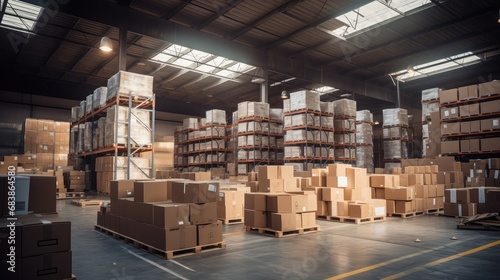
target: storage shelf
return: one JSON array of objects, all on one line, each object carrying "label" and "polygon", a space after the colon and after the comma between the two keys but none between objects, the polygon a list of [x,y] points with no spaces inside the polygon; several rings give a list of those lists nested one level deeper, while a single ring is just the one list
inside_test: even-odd
[{"label": "storage shelf", "polygon": [[422,104],[436,103],[439,102],[439,98],[433,98],[435,99],[425,100],[421,101]]},{"label": "storage shelf", "polygon": [[272,146],[238,146],[237,149],[240,150],[252,149],[253,150],[282,150],[283,148],[284,147]]},{"label": "storage shelf", "polygon": [[356,117],[356,116],[340,115],[334,115],[334,119],[347,119],[355,121]]},{"label": "storage shelf", "polygon": [[284,158],[284,160],[285,162],[290,161],[333,161],[336,159],[333,157],[295,157],[291,158]]},{"label": "storage shelf", "polygon": [[351,130],[347,129],[335,129],[334,132],[337,133],[356,133],[356,130],[354,129]]},{"label": "storage shelf", "polygon": [[230,149],[207,149],[205,150],[197,150],[197,151],[181,152],[176,154],[181,155],[188,155],[193,154],[208,153],[225,152],[233,151]]},{"label": "storage shelf", "polygon": [[288,141],[284,142],[285,147],[287,145],[291,146],[296,145],[304,145],[302,144],[311,145],[331,145],[331,143],[327,143],[315,141]]},{"label": "storage shelf", "polygon": [[[80,157],[86,157],[96,155],[103,155],[111,153],[109,152],[125,153],[128,151],[127,147],[119,146],[116,147],[112,147],[96,150],[72,154],[69,156],[73,158]],[[144,148],[138,147],[131,147],[131,150],[134,151],[141,150],[139,151],[144,152],[153,151],[153,148],[149,146],[150,147],[142,147]]]},{"label": "storage shelf", "polygon": [[500,116],[500,112],[495,112],[496,113],[477,114],[479,115],[469,116],[459,117],[447,119],[442,119],[439,121],[444,122],[454,122],[464,120],[470,120],[487,118],[491,117],[495,117]]},{"label": "storage shelf", "polygon": [[302,109],[300,110],[296,110],[285,112],[282,114],[285,116],[290,116],[305,113],[321,116],[329,116],[333,117],[334,115],[335,114],[323,112],[309,109]]},{"label": "storage shelf", "polygon": [[248,117],[244,118],[238,119],[238,123],[243,122],[249,122],[253,121],[258,122],[269,122],[281,124],[283,122],[279,120],[274,120],[269,118],[257,117]]},{"label": "storage shelf", "polygon": [[190,139],[185,141],[180,142],[176,142],[177,145],[181,145],[190,143],[203,141],[218,140],[222,140],[226,139],[226,136],[207,136],[205,137],[198,138],[194,139]]},{"label": "storage shelf", "polygon": [[356,146],[356,144],[333,144],[334,147],[340,147],[351,148],[355,148]]},{"label": "storage shelf", "polygon": [[278,160],[262,159],[248,159],[244,160],[242,159],[238,159],[237,162],[240,163],[251,163],[255,164],[270,163],[280,163],[284,162],[282,160]]},{"label": "storage shelf", "polygon": [[214,127],[225,127],[226,129],[227,125],[228,124],[219,124],[213,123],[211,124],[207,124],[199,127],[200,130],[203,129]]},{"label": "storage shelf", "polygon": [[500,150],[498,151],[489,151],[471,152],[467,152],[449,153],[443,153],[440,155],[447,155],[451,156],[462,155],[472,155],[493,154],[500,154]]},{"label": "storage shelf", "polygon": [[500,133],[500,129],[498,130],[494,130],[477,132],[465,133],[454,134],[446,135],[441,135],[441,138],[450,138],[461,137],[474,136],[483,135],[498,134]]},{"label": "storage shelf", "polygon": [[236,137],[241,136],[255,135],[258,136],[270,136],[279,137],[283,137],[283,134],[274,133],[264,132],[251,131],[247,132],[242,132],[238,133],[235,135]]},{"label": "storage shelf", "polygon": [[497,95],[492,95],[488,96],[475,98],[471,99],[455,101],[456,102],[451,102],[447,103],[439,104],[439,107],[456,107],[457,105],[461,105],[475,103],[486,101],[497,100],[495,99],[500,99],[500,94],[495,94]]}]

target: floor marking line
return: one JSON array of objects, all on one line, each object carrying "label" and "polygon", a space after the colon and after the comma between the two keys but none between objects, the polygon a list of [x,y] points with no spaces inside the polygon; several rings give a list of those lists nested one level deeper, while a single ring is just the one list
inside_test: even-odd
[{"label": "floor marking line", "polygon": [[413,273],[424,269],[444,263],[465,256],[476,253],[483,250],[499,245],[500,245],[500,240],[498,240],[472,249],[467,251],[466,251],[453,255],[419,266],[399,273],[390,276],[385,278],[382,279],[384,280],[391,280],[399,278]]},{"label": "floor marking line", "polygon": [[192,269],[174,260],[170,260],[170,262],[172,262],[188,270],[195,272],[196,271]]},{"label": "floor marking line", "polygon": [[184,280],[188,280],[188,279],[158,264],[152,261],[137,254],[133,252],[122,246],[120,246],[130,254],[152,265],[160,269],[177,277]]},{"label": "floor marking line", "polygon": [[[334,280],[343,279],[348,277],[366,272],[372,270],[391,264],[397,262],[414,257],[428,253],[445,248],[447,246],[440,246],[418,252],[408,255],[400,257],[383,262],[369,266],[358,269],[348,272],[337,275],[326,279],[327,280]],[[456,244],[468,241],[469,240],[463,240],[460,242],[453,243],[451,244]]]}]

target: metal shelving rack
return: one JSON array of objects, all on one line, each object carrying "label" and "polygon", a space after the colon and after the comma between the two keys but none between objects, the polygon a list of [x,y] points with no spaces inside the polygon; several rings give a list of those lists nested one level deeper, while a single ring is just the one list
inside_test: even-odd
[{"label": "metal shelving rack", "polygon": [[354,141],[351,141],[351,143],[335,143],[335,148],[348,149],[350,154],[350,157],[339,157],[335,156],[335,161],[355,165],[356,161],[355,151],[356,147],[355,135],[356,131],[356,116],[340,115],[335,115],[333,120],[344,120],[348,122],[348,128],[335,128],[334,132],[338,135],[338,134],[342,134],[347,135],[349,139],[354,138]]},{"label": "metal shelving rack", "polygon": [[[118,143],[118,113],[115,114],[115,120],[114,142],[112,146],[96,150],[86,151],[72,154],[71,157],[84,158],[89,160],[90,170],[95,170],[95,158],[99,156],[114,154],[115,166],[114,179],[117,179],[118,169],[127,169],[127,178],[130,179],[130,170],[133,165],[147,177],[153,179],[155,175],[154,172],[154,151],[155,119],[155,94],[148,98],[135,96],[131,92],[128,95],[118,94],[106,102],[106,104],[92,111],[76,121],[71,123],[71,127],[75,127],[88,121],[93,121],[100,117],[105,116],[107,109],[115,105],[128,108],[128,122],[121,122],[128,125],[126,143]],[[130,136],[133,125],[139,125],[146,129],[150,134],[151,143],[141,144],[135,139]],[[145,167],[137,165],[131,158],[144,152],[152,152],[151,163],[150,167]],[[134,112],[137,108],[150,112],[150,125],[143,122]],[[118,166],[118,156],[125,154],[127,158],[126,162],[124,166]],[[95,185],[95,172],[92,172],[91,180],[93,185]],[[88,139],[92,143],[94,139]]]}]

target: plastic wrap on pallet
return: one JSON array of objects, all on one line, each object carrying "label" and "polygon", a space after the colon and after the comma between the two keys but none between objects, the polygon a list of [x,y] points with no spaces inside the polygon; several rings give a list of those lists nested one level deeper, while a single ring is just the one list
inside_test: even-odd
[{"label": "plastic wrap on pallet", "polygon": [[279,147],[283,147],[284,145],[284,138],[276,138],[276,146]]},{"label": "plastic wrap on pallet", "polygon": [[333,129],[334,127],[334,122],[333,117],[327,116],[321,116],[321,121],[320,121],[322,129],[323,128]]},{"label": "plastic wrap on pallet", "polygon": [[290,99],[286,99],[284,100],[283,101],[283,113],[286,113],[291,111],[291,104]]},{"label": "plastic wrap on pallet", "polygon": [[276,160],[276,153],[272,151],[264,150],[263,151],[262,149],[261,154],[262,159],[267,160]]},{"label": "plastic wrap on pallet", "polygon": [[101,107],[105,105],[107,100],[107,87],[100,87],[96,89],[95,89],[93,93],[94,93],[93,106],[96,109]]},{"label": "plastic wrap on pallet", "polygon": [[93,94],[91,94],[86,97],[86,101],[85,114],[89,114],[92,111],[93,107],[92,102],[93,104]]},{"label": "plastic wrap on pallet", "polygon": [[385,139],[398,138],[402,138],[406,139],[407,137],[406,129],[399,127],[391,127],[387,128],[383,128],[383,138]]},{"label": "plastic wrap on pallet", "polygon": [[286,142],[303,141],[314,141],[314,134],[312,131],[303,129],[299,129],[297,130],[287,130],[284,137]]},{"label": "plastic wrap on pallet", "polygon": [[247,145],[252,146],[258,146],[258,147],[262,146],[266,147],[269,146],[269,137],[265,136],[257,135],[248,135],[247,138]]},{"label": "plastic wrap on pallet", "polygon": [[206,111],[206,124],[225,124],[227,123],[226,118],[226,112],[223,110],[215,109],[210,110]]},{"label": "plastic wrap on pallet", "polygon": [[277,123],[270,123],[269,126],[269,132],[272,134],[283,134],[283,126]]},{"label": "plastic wrap on pallet", "polygon": [[269,139],[269,146],[272,147],[276,147],[276,137],[272,136],[270,136]]},{"label": "plastic wrap on pallet", "polygon": [[330,131],[320,131],[319,141],[323,142],[324,143],[334,143],[335,139],[334,138],[334,132]]},{"label": "plastic wrap on pallet", "polygon": [[221,127],[215,126],[214,127],[210,127],[206,128],[206,136],[209,137],[223,137],[226,135],[226,131],[225,127]]},{"label": "plastic wrap on pallet", "polygon": [[302,146],[285,146],[284,149],[284,158],[295,158],[302,157],[304,156]]},{"label": "plastic wrap on pallet", "polygon": [[385,173],[386,173],[390,174],[394,168],[401,168],[402,166],[403,165],[399,162],[388,162],[384,164],[385,169]]},{"label": "plastic wrap on pallet", "polygon": [[439,94],[441,90],[438,88],[432,88],[428,89],[422,90],[422,94],[421,99],[422,101],[426,101],[435,100],[439,98]]},{"label": "plastic wrap on pallet", "polygon": [[203,118],[199,119],[198,127],[201,127],[206,126],[207,122],[206,123],[206,118]]},{"label": "plastic wrap on pallet", "polygon": [[434,102],[430,103],[422,103],[422,121],[429,121],[431,113],[438,112],[439,112],[439,102]]},{"label": "plastic wrap on pallet", "polygon": [[407,158],[408,156],[407,146],[405,142],[401,142],[400,140],[385,140],[383,144],[384,148],[384,159],[396,159]]},{"label": "plastic wrap on pallet", "polygon": [[247,131],[249,132],[253,132],[268,133],[269,131],[269,123],[267,122],[255,122],[251,121],[253,122],[247,122]]},{"label": "plastic wrap on pallet", "polygon": [[240,174],[247,174],[249,172],[247,166],[248,168],[247,164],[238,164],[237,167],[237,173]]},{"label": "plastic wrap on pallet", "polygon": [[108,100],[119,94],[121,95],[128,96],[130,95],[135,96],[144,97],[148,98],[153,96],[153,76],[145,75],[129,72],[124,71],[120,71],[108,79],[107,88],[107,100]]},{"label": "plastic wrap on pallet", "polygon": [[408,125],[408,116],[407,111],[406,109],[398,108],[394,108],[390,109],[384,109],[383,112],[383,126],[400,125]]},{"label": "plastic wrap on pallet", "polygon": [[[120,144],[127,144],[128,127],[130,124],[130,132],[131,144],[138,145],[149,145],[152,143],[151,134],[149,127],[151,127],[151,113],[149,110],[137,109],[132,109],[132,117],[130,121],[128,118],[128,107],[114,105],[108,108],[107,112],[105,132],[106,136],[105,143],[108,148],[115,143]],[[115,132],[119,133],[115,136]],[[117,123],[114,122],[116,118]]]},{"label": "plastic wrap on pallet", "polygon": [[312,115],[308,113],[299,113],[301,114],[292,115],[291,118],[291,123],[292,124],[287,127],[302,126],[319,126],[320,121],[320,116]]},{"label": "plastic wrap on pallet", "polygon": [[98,121],[95,121],[93,126],[94,126],[92,138],[92,150],[96,150],[99,149],[99,138],[101,131],[101,130],[98,126]]},{"label": "plastic wrap on pallet", "polygon": [[316,157],[320,157],[325,158],[328,156],[328,151],[326,147],[315,147],[314,154]]},{"label": "plastic wrap on pallet", "polygon": [[254,117],[269,118],[270,108],[269,104],[268,103],[260,102],[249,102],[248,105],[248,116],[250,117]]},{"label": "plastic wrap on pallet", "polygon": [[78,119],[83,118],[85,116],[86,112],[86,100],[82,100],[80,103],[80,107],[79,105],[80,111],[79,109]]},{"label": "plastic wrap on pallet", "polygon": [[302,110],[307,109],[307,110],[320,111],[320,97],[319,93],[307,90],[298,91],[290,93],[290,111]]},{"label": "plastic wrap on pallet", "polygon": [[232,114],[232,124],[236,124],[238,121],[238,111],[234,111]]},{"label": "plastic wrap on pallet", "polygon": [[92,149],[92,138],[93,130],[92,132],[93,123],[91,122],[87,122],[85,123],[84,124],[84,129],[83,146],[83,150],[86,151],[91,151]]},{"label": "plastic wrap on pallet", "polygon": [[373,114],[368,110],[361,110],[356,112],[356,121],[360,122],[364,122],[371,123],[373,122]]},{"label": "plastic wrap on pallet", "polygon": [[216,140],[212,140],[208,142],[207,141],[207,145],[206,149],[210,150],[221,149],[225,149],[226,147],[226,142],[223,140],[220,139]]},{"label": "plastic wrap on pallet", "polygon": [[372,144],[373,142],[373,129],[370,123],[360,123],[356,125],[356,143],[368,144]]},{"label": "plastic wrap on pallet", "polygon": [[288,166],[293,166],[294,171],[302,171],[308,170],[307,168],[304,170],[304,163],[286,163],[283,165]]},{"label": "plastic wrap on pallet", "polygon": [[270,108],[270,119],[273,120],[278,121],[282,121],[283,119],[283,109],[279,108]]},{"label": "plastic wrap on pallet", "polygon": [[351,149],[349,148],[344,148],[336,147],[334,151],[334,156],[335,158],[344,159],[350,159],[351,157]]},{"label": "plastic wrap on pallet", "polygon": [[357,167],[366,168],[368,173],[372,173],[374,172],[373,153],[373,146],[360,146],[356,147],[356,165]]},{"label": "plastic wrap on pallet", "polygon": [[278,161],[283,161],[284,159],[284,152],[276,152],[275,155],[275,159]]},{"label": "plastic wrap on pallet", "polygon": [[284,120],[283,123],[285,128],[293,127],[292,126],[292,117],[294,116],[289,115],[288,116],[284,116]]},{"label": "plastic wrap on pallet", "polygon": [[334,135],[334,143],[337,144],[351,144],[350,142],[350,138],[349,134],[339,133],[338,133]]},{"label": "plastic wrap on pallet", "polygon": [[356,124],[354,119],[334,119],[334,129],[337,130],[355,130],[356,128]]},{"label": "plastic wrap on pallet", "polygon": [[248,159],[251,160],[258,160],[262,159],[262,155],[260,150],[250,150],[252,151],[248,151]]},{"label": "plastic wrap on pallet", "polygon": [[188,129],[199,129],[199,122],[197,118],[187,118],[183,119],[183,126],[187,128]]},{"label": "plastic wrap on pallet", "polygon": [[247,122],[241,122],[237,124],[237,132],[239,133],[243,133],[248,131],[247,128]]},{"label": "plastic wrap on pallet", "polygon": [[197,131],[198,133],[198,138],[203,138],[207,136],[206,130],[201,130]]},{"label": "plastic wrap on pallet", "polygon": [[238,136],[237,140],[238,144],[237,142],[238,147],[242,147],[247,146],[247,137],[245,136]]},{"label": "plastic wrap on pallet", "polygon": [[73,122],[74,122],[79,119],[80,116],[79,115],[80,107],[79,106],[75,106],[71,108],[71,116],[70,120]]},{"label": "plastic wrap on pallet", "polygon": [[356,113],[357,107],[356,103],[354,100],[346,99],[342,99],[334,101],[333,100],[334,108],[334,114],[338,116],[349,116],[356,117]]},{"label": "plastic wrap on pallet", "polygon": [[335,113],[334,112],[334,106],[332,102],[320,102],[320,109],[322,113],[331,114]]}]

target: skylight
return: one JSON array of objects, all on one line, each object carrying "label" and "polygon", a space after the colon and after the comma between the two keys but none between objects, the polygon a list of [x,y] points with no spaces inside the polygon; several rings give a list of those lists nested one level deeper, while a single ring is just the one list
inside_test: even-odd
[{"label": "skylight", "polygon": [[42,12],[42,8],[38,6],[17,0],[8,0],[6,8],[5,13],[1,22],[1,26],[8,27],[20,31],[33,31],[35,25],[38,19]]},{"label": "skylight", "polygon": [[166,64],[183,69],[210,75],[217,77],[229,79],[234,79],[239,77],[245,73],[249,72],[255,69],[255,67],[244,63],[235,61],[224,57],[214,55],[201,51],[184,47],[176,44],[173,44],[168,47],[158,54],[151,58],[152,61]]},{"label": "skylight", "polygon": [[340,90],[333,87],[327,86],[323,86],[314,89],[312,90],[322,95],[333,92]]},{"label": "skylight", "polygon": [[414,72],[408,72],[407,69],[392,73],[390,75],[400,80],[404,81],[408,81],[430,76],[433,75],[449,71],[481,62],[481,58],[471,52],[464,53],[433,61],[415,66],[414,67]]},{"label": "skylight", "polygon": [[344,24],[343,26],[329,32],[333,35],[345,39],[362,31],[365,31],[371,27],[384,24],[391,20],[394,20],[401,17],[404,17],[407,12],[411,11],[424,6],[430,3],[430,0],[399,0],[395,1],[391,0],[387,1],[383,0],[376,0],[339,16],[335,18]]}]

